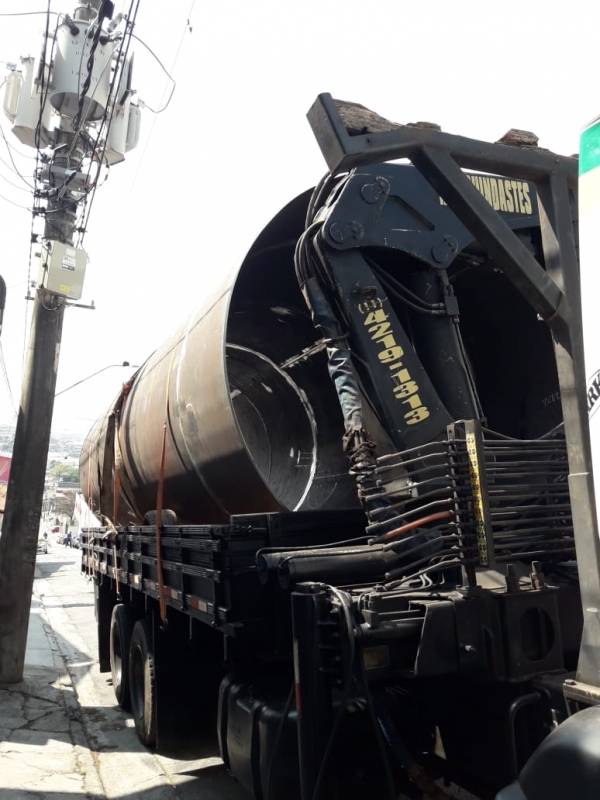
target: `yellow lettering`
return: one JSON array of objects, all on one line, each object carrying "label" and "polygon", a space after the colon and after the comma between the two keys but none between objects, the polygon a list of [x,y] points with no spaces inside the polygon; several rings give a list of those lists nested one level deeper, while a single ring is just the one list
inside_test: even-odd
[{"label": "yellow lettering", "polygon": [[485,566],[489,565],[489,559],[484,519],[484,510],[479,471],[476,446],[474,434],[468,432],[466,436],[467,451],[469,462],[469,468],[471,487],[473,499],[473,509],[475,521],[476,534],[478,551],[481,564]]},{"label": "yellow lettering", "polygon": [[496,212],[500,208],[497,182],[495,178],[490,178],[490,184],[492,200],[492,206]]},{"label": "yellow lettering", "polygon": [[400,385],[401,386],[394,387],[394,393],[396,397],[400,399],[409,397],[419,391],[419,388],[415,381],[411,380]]},{"label": "yellow lettering", "polygon": [[414,409],[420,406],[422,402],[418,394],[414,394],[401,401],[404,405],[408,405],[410,408]]},{"label": "yellow lettering", "polygon": [[399,383],[404,383],[410,380],[410,372],[406,369],[402,369],[395,374],[391,375],[392,380],[396,381]]},{"label": "yellow lettering", "polygon": [[[396,341],[389,318],[381,306],[382,302],[380,298],[374,298],[357,307],[361,314],[367,314],[364,320],[364,324],[370,334],[373,341],[380,344],[384,347],[378,355],[380,362],[388,366],[393,384],[392,388],[395,398],[411,409],[403,415],[407,425],[416,424],[430,416],[429,410],[423,405],[418,393],[420,386],[411,378],[409,370],[403,366],[404,349]],[[481,182],[479,189],[483,187]]]},{"label": "yellow lettering", "polygon": [[492,206],[492,198],[491,193],[490,178],[486,177],[482,177],[483,193],[486,200]]},{"label": "yellow lettering", "polygon": [[[510,213],[532,214],[532,204],[530,194],[530,188],[527,182],[505,179],[498,179],[494,177],[485,175],[476,175],[467,173],[466,176],[492,207],[497,211],[504,211]],[[448,205],[440,196],[439,201],[441,205]]]},{"label": "yellow lettering", "polygon": [[498,181],[499,205],[501,211],[507,211],[507,207],[505,194],[504,189],[504,181]]},{"label": "yellow lettering", "polygon": [[529,192],[529,186],[527,183],[523,183],[524,205],[526,215],[532,213],[532,204]]},{"label": "yellow lettering", "polygon": [[506,199],[507,207],[507,211],[512,213],[515,209],[513,199],[511,188],[511,181],[507,180],[504,181],[505,187]]},{"label": "yellow lettering", "polygon": [[523,182],[517,182],[517,194],[519,209],[520,213],[525,213],[524,203],[523,186],[524,186]]},{"label": "yellow lettering", "polygon": [[[395,338],[393,334],[388,334],[380,339],[380,343],[386,348],[395,348],[396,344]],[[403,353],[400,347],[401,352],[398,358],[400,358]]]},{"label": "yellow lettering", "polygon": [[426,407],[422,406],[412,410],[406,414],[405,414],[404,418],[408,426],[409,425],[413,425],[423,421],[429,417],[430,413]]},{"label": "yellow lettering", "polygon": [[394,361],[398,359],[403,355],[403,350],[399,345],[394,347],[388,348],[379,353],[379,360],[383,363],[388,363]]},{"label": "yellow lettering", "polygon": [[368,314],[364,322],[364,325],[367,326],[371,325],[375,323],[380,323],[385,321],[388,317],[384,310],[381,308]]},{"label": "yellow lettering", "polygon": [[371,338],[375,341],[383,337],[383,336],[391,327],[391,322],[382,322],[382,323],[374,325],[368,328],[368,332],[372,334]]},{"label": "yellow lettering", "polygon": [[518,186],[519,182],[515,180],[510,181],[513,192],[514,203],[515,211],[519,213],[518,200]]}]

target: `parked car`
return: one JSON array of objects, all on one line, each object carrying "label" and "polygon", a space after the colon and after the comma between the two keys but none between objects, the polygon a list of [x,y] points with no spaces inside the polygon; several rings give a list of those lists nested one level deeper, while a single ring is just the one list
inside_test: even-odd
[{"label": "parked car", "polygon": [[46,539],[42,538],[41,537],[38,541],[37,548],[37,554],[41,553],[46,554],[48,553],[48,544]]}]

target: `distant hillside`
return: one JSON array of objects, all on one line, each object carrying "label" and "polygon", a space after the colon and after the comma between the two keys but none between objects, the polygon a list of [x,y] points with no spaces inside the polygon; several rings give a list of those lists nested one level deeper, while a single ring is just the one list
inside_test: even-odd
[{"label": "distant hillside", "polygon": [[[78,460],[85,436],[87,432],[76,433],[69,431],[53,430],[51,434],[49,450],[53,458],[59,456]],[[15,426],[3,423],[0,423],[0,452],[10,454],[13,448],[14,440]]]}]

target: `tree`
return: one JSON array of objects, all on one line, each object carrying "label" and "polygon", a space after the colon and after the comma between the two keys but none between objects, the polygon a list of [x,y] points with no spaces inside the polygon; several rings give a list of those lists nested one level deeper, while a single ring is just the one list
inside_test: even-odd
[{"label": "tree", "polygon": [[59,462],[52,462],[52,463],[47,473],[58,482],[77,483],[79,482],[79,472],[78,468]]},{"label": "tree", "polygon": [[73,516],[75,503],[76,490],[68,489],[56,494],[54,498],[54,514],[67,516],[70,520]]}]

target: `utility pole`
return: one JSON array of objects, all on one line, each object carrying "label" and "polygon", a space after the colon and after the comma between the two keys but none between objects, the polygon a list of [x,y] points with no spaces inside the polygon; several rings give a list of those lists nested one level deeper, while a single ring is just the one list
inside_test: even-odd
[{"label": "utility pole", "polygon": [[72,17],[65,14],[53,35],[46,30],[41,60],[23,59],[24,69],[8,85],[4,108],[20,141],[42,151],[42,168],[36,177],[36,196],[40,202],[37,212],[45,217],[40,265],[0,543],[0,683],[20,682],[23,676],[28,627],[64,315],[68,301],[80,299],[87,256],[73,241],[83,230],[84,203],[95,190],[100,169],[94,178],[90,177],[94,165],[122,162],[125,151],[136,145],[139,128],[139,109],[131,104],[131,61],[126,58],[134,22],[119,15],[112,23],[113,4],[104,0],[92,0],[78,5]]}]

